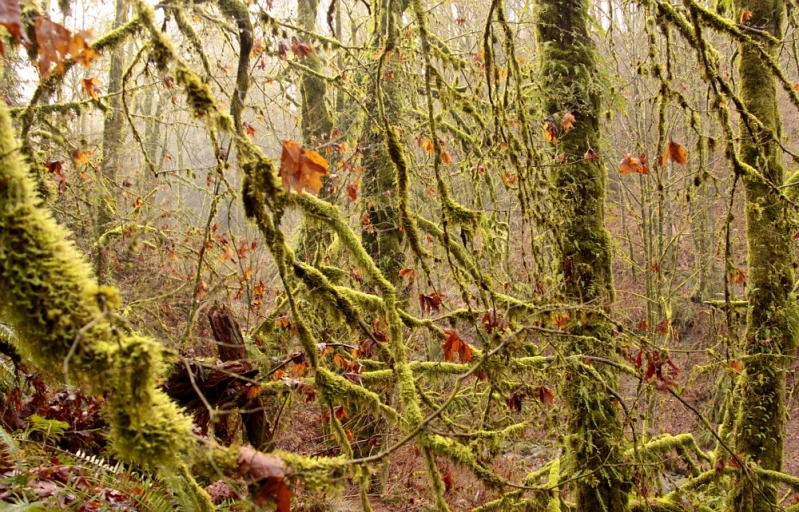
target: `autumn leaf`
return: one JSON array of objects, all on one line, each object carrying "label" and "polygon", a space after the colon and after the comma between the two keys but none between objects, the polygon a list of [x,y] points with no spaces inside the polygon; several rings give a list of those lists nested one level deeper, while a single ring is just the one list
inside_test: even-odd
[{"label": "autumn leaf", "polygon": [[515,391],[511,396],[506,402],[507,407],[511,410],[515,410],[517,412],[522,412],[522,405],[524,397],[524,393],[520,391]]},{"label": "autumn leaf", "polygon": [[665,165],[669,159],[677,164],[684,165],[687,163],[687,151],[682,145],[672,140],[670,140],[667,145],[665,152],[661,159],[662,165]]},{"label": "autumn leaf", "polygon": [[545,139],[549,142],[556,145],[558,141],[557,137],[559,133],[559,131],[555,123],[551,120],[546,120],[543,124],[543,128]]},{"label": "autumn leaf", "polygon": [[284,481],[288,470],[279,457],[265,454],[256,450],[251,446],[239,447],[238,470],[239,476],[246,477],[250,482],[261,485],[253,500],[259,505],[263,505],[269,501],[275,501],[277,512],[289,512],[292,493]]},{"label": "autumn leaf", "polygon": [[743,9],[741,12],[740,17],[740,24],[744,25],[748,23],[748,22],[751,18],[753,14],[752,10],[747,9]]},{"label": "autumn leaf", "polygon": [[89,164],[89,158],[93,153],[92,151],[84,150],[75,150],[72,156],[74,164]]},{"label": "autumn leaf", "polygon": [[627,153],[624,158],[620,163],[619,172],[621,174],[642,173],[642,166],[639,160],[631,155]]},{"label": "autumn leaf", "polygon": [[423,312],[434,311],[432,310],[439,311],[442,298],[444,297],[443,294],[435,293],[436,292],[429,294],[420,294],[419,297],[420,306]]},{"label": "autumn leaf", "polygon": [[98,99],[98,95],[101,91],[98,86],[102,83],[98,78],[87,78],[80,81],[84,89],[87,93],[92,99],[96,100]]},{"label": "autumn leaf", "polygon": [[563,330],[567,328],[570,316],[566,313],[564,313],[553,317],[553,322],[559,329]]},{"label": "autumn leaf", "polygon": [[301,41],[297,38],[293,36],[291,48],[292,52],[295,56],[304,58],[310,56],[314,51],[313,47],[309,44]]},{"label": "autumn leaf", "polygon": [[415,278],[417,274],[416,270],[413,268],[403,268],[399,270],[399,276],[407,278],[407,279],[409,283],[413,283]]},{"label": "autumn leaf", "polygon": [[576,120],[575,116],[570,112],[566,112],[563,116],[561,120],[561,127],[563,130],[568,132],[570,130],[574,127],[574,123]]},{"label": "autumn leaf", "polygon": [[597,160],[598,160],[598,155],[596,151],[592,148],[588,148],[584,154],[584,158],[586,161],[593,162]]},{"label": "autumn leaf", "polygon": [[663,335],[667,335],[669,333],[670,323],[668,320],[665,319],[663,320],[657,324],[656,329],[659,333]]},{"label": "autumn leaf", "polygon": [[283,149],[281,159],[281,166],[279,174],[282,180],[284,190],[287,194],[293,188],[298,194],[305,190],[317,195],[322,187],[321,177],[329,174],[327,160],[315,151],[306,149],[294,141],[288,140],[283,142]]},{"label": "autumn leaf", "polygon": [[452,157],[450,153],[446,150],[442,150],[441,155],[441,160],[446,164],[450,164],[452,161]]},{"label": "autumn leaf", "polygon": [[647,331],[649,328],[649,324],[647,320],[641,320],[636,326],[636,328],[642,331]]},{"label": "autumn leaf", "polygon": [[539,399],[544,405],[548,406],[552,406],[554,403],[554,394],[552,390],[547,387],[543,386],[539,386],[537,389],[537,394]]},{"label": "autumn leaf", "polygon": [[245,130],[246,133],[251,137],[255,137],[256,133],[256,129],[253,126],[253,125],[245,121],[246,122],[242,122],[242,126]]},{"label": "autumn leaf", "polygon": [[518,179],[517,175],[508,172],[504,172],[506,173],[503,173],[502,178],[503,182],[508,186],[513,186],[517,183]]},{"label": "autumn leaf", "polygon": [[736,373],[741,373],[743,369],[743,365],[742,361],[738,360],[729,360],[728,363],[729,367]]},{"label": "autumn leaf", "polygon": [[25,42],[27,42],[27,37],[25,33],[22,29],[21,14],[18,0],[2,0],[0,3],[0,24],[6,28],[13,38],[20,39]]},{"label": "autumn leaf", "polygon": [[42,77],[47,77],[54,63],[57,74],[63,72],[66,59],[71,58],[87,67],[98,56],[86,41],[92,36],[89,31],[84,31],[74,34],[63,26],[39,15],[35,21],[34,31],[38,46],[38,68]]},{"label": "autumn leaf", "polygon": [[471,347],[461,339],[458,331],[454,329],[444,329],[445,335],[445,342],[443,346],[444,356],[447,361],[454,361],[457,356],[463,364],[472,360],[473,360],[473,353]]},{"label": "autumn leaf", "polygon": [[355,179],[347,185],[346,190],[351,202],[355,202],[359,196],[359,179]]}]

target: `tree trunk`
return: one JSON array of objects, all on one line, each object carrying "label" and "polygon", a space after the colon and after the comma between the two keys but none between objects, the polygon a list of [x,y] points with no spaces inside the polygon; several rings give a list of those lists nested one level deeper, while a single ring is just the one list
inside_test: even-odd
[{"label": "tree trunk", "polygon": [[[327,141],[333,128],[333,119],[326,102],[327,92],[325,80],[312,73],[304,73],[301,78],[300,89],[302,100],[302,110],[301,127],[304,145],[314,148]],[[324,251],[332,240],[329,230],[306,223],[302,231],[298,253],[301,258],[311,261],[320,249]],[[298,0],[298,22],[303,29],[309,32],[315,32],[318,9],[318,0]],[[306,57],[305,63],[309,69],[322,75],[322,61],[315,52]],[[326,182],[319,195],[322,199],[328,199],[331,193]]]},{"label": "tree trunk", "polygon": [[[399,282],[399,270],[403,267],[402,238],[395,201],[396,191],[395,168],[391,161],[382,131],[382,123],[378,117],[378,94],[382,94],[385,114],[391,120],[401,119],[402,112],[401,67],[398,63],[399,51],[393,51],[391,56],[386,59],[381,77],[377,77],[377,68],[370,78],[369,89],[368,110],[372,113],[366,121],[363,139],[363,172],[362,189],[368,223],[364,224],[362,232],[363,245],[388,280],[395,285]],[[402,14],[407,6],[404,2],[381,0],[375,11],[377,30],[373,39],[373,47],[393,46],[399,36],[398,29]],[[390,13],[389,6],[394,6]]]},{"label": "tree trunk", "polygon": [[[768,133],[753,128],[754,134],[741,123],[741,160],[755,169],[763,177],[744,176],[749,277],[747,285],[749,306],[747,317],[745,370],[741,378],[741,397],[735,428],[735,450],[738,455],[752,460],[765,470],[782,470],[786,415],[784,402],[785,384],[785,360],[778,355],[791,352],[795,345],[794,335],[796,328],[793,309],[789,296],[793,283],[791,232],[786,206],[774,190],[785,182],[781,150],[775,142],[769,140]],[[740,44],[740,94],[744,104],[769,132],[781,137],[781,127],[775,79],[761,59],[758,48],[752,44]],[[775,485],[756,480],[754,489],[749,479],[741,477],[730,499],[730,509],[741,512],[776,510],[777,490]],[[737,7],[752,11],[747,25],[781,39],[786,4],[781,0],[738,0]],[[777,46],[763,38],[760,46],[776,58]]]},{"label": "tree trunk", "polygon": [[[590,304],[589,308],[602,308],[607,315],[614,297],[611,269],[611,245],[608,231],[604,227],[604,206],[607,175],[601,159],[587,160],[582,157],[590,147],[596,151],[600,146],[600,99],[596,82],[597,68],[596,58],[588,29],[588,0],[545,0],[539,3],[537,37],[541,54],[541,76],[544,83],[546,114],[559,126],[564,114],[571,113],[576,119],[571,130],[561,129],[558,151],[578,160],[557,166],[553,178],[560,198],[556,202],[562,230],[558,233],[561,250],[560,264],[566,300],[574,304]],[[624,442],[619,405],[605,387],[619,389],[618,371],[606,365],[594,364],[605,383],[600,382],[576,365],[569,368],[564,389],[569,412],[567,447],[574,470],[587,475],[575,482],[575,509],[585,512],[622,512],[628,509],[629,482],[625,475]],[[601,313],[578,310],[570,321],[569,353],[613,359],[612,329]]]},{"label": "tree trunk", "polygon": [[[223,305],[214,304],[208,314],[208,318],[216,341],[220,359],[223,363],[232,362],[238,362],[247,363],[248,357],[241,329],[230,310]],[[242,407],[246,412],[241,413],[242,421],[250,444],[258,450],[262,450],[268,439],[268,424],[265,411],[264,399],[260,395],[253,398],[245,398]]]},{"label": "tree trunk", "polygon": [[[119,152],[122,143],[123,129],[123,123],[122,102],[120,93],[122,85],[123,63],[123,48],[118,48],[111,52],[108,84],[109,102],[112,111],[105,117],[104,125],[102,174],[103,182],[100,186],[99,207],[97,221],[98,238],[111,228],[114,220],[114,206],[115,200],[112,193],[114,189],[112,183],[116,181],[120,161]],[[101,284],[108,284],[111,280],[109,268],[109,248],[101,245],[98,249],[96,264],[96,272],[98,280]],[[113,27],[115,30],[127,21],[130,3],[126,0],[116,0],[116,12]]]}]

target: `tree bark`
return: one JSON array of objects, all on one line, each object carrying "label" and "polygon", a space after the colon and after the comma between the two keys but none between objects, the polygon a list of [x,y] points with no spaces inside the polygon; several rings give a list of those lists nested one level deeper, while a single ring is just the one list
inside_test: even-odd
[{"label": "tree bark", "polygon": [[[786,417],[784,401],[785,387],[785,359],[779,356],[795,349],[796,318],[790,294],[793,284],[791,229],[786,206],[774,189],[784,183],[781,149],[769,137],[769,131],[778,138],[782,135],[775,78],[763,62],[758,47],[750,42],[740,46],[740,96],[749,111],[763,124],[763,130],[741,126],[741,160],[756,170],[762,177],[744,176],[747,245],[748,249],[748,307],[745,341],[746,361],[740,384],[741,396],[735,427],[735,450],[739,456],[752,460],[765,470],[782,470]],[[730,509],[739,512],[777,510],[777,486],[765,482],[741,477],[730,499]],[[782,40],[785,5],[784,0],[738,0],[737,7],[751,11],[748,25]],[[763,38],[760,47],[776,58],[777,45]]]},{"label": "tree bark", "polygon": [[[103,182],[100,187],[99,205],[97,221],[98,239],[111,228],[114,221],[114,204],[115,200],[111,191],[115,190],[112,183],[116,181],[120,158],[119,153],[122,142],[123,132],[123,118],[121,93],[123,68],[123,48],[117,48],[111,52],[108,83],[109,103],[111,111],[104,119],[102,176]],[[111,280],[109,265],[109,249],[105,245],[98,247],[96,259],[96,274],[100,284],[108,284]],[[127,21],[130,3],[126,0],[116,0],[115,6],[116,12],[112,29],[117,29]]]},{"label": "tree bark", "polygon": [[[614,297],[611,268],[611,247],[609,234],[604,225],[604,207],[607,173],[600,159],[587,160],[582,157],[590,149],[598,150],[600,143],[600,103],[596,58],[589,32],[588,0],[544,0],[539,3],[537,37],[541,54],[541,69],[546,113],[558,127],[563,115],[570,112],[576,119],[571,130],[561,129],[557,152],[566,154],[569,161],[556,167],[553,177],[559,198],[556,202],[561,228],[558,237],[561,249],[560,268],[564,280],[563,289],[566,300],[574,304],[584,304],[591,308],[602,308],[607,315]],[[567,446],[574,471],[587,475],[574,483],[576,510],[587,512],[628,511],[629,481],[625,473],[624,442],[619,405],[605,387],[619,389],[618,371],[608,366],[598,364],[594,367],[603,380],[602,384],[578,366],[571,366],[567,373],[564,391],[569,411]],[[571,335],[567,349],[569,353],[613,359],[612,328],[601,313],[587,310],[572,313],[568,329]]]}]

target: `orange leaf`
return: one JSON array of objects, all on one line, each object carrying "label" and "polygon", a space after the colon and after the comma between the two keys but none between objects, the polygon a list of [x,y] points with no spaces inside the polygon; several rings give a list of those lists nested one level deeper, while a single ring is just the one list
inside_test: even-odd
[{"label": "orange leaf", "polygon": [[640,161],[636,158],[629,154],[628,153],[620,163],[619,172],[620,174],[641,173],[641,169],[642,167]]},{"label": "orange leaf", "polygon": [[446,164],[450,164],[452,161],[452,157],[450,153],[446,150],[441,151],[441,160]]},{"label": "orange leaf", "polygon": [[564,131],[569,131],[574,127],[575,117],[571,112],[566,112],[563,116],[561,120],[561,126]]},{"label": "orange leaf", "polygon": [[22,29],[22,24],[20,16],[21,13],[18,0],[4,0],[0,2],[0,24],[6,28],[13,38],[20,38],[24,41],[27,41],[27,37],[25,33]]},{"label": "orange leaf", "polygon": [[98,99],[98,95],[101,91],[98,86],[102,83],[98,78],[88,78],[80,80],[84,89],[91,98],[96,100]]},{"label": "orange leaf", "polygon": [[293,36],[292,41],[291,49],[293,54],[298,57],[307,57],[311,55],[314,51],[313,47],[309,44],[301,41],[297,38]]},{"label": "orange leaf", "polygon": [[352,182],[347,185],[346,190],[351,202],[357,201],[359,194],[359,180],[355,178]]},{"label": "orange leaf", "polygon": [[747,9],[743,9],[741,12],[740,17],[740,24],[747,24],[751,17],[752,17],[753,13],[751,10]]},{"label": "orange leaf", "polygon": [[730,360],[729,359],[728,364],[731,369],[737,373],[741,373],[743,369],[743,365],[742,361],[738,360]]},{"label": "orange leaf", "polygon": [[682,145],[672,140],[670,140],[667,145],[665,152],[661,160],[663,165],[667,163],[669,159],[677,164],[684,165],[687,163],[687,151]]},{"label": "orange leaf", "polygon": [[552,120],[548,120],[544,122],[543,127],[545,139],[549,142],[553,144],[557,144],[558,142],[557,135],[558,137],[559,132],[558,128]]},{"label": "orange leaf", "polygon": [[284,190],[287,194],[293,188],[298,194],[305,190],[317,195],[322,187],[321,177],[329,174],[327,160],[315,151],[304,148],[293,140],[283,141],[283,149],[281,159],[281,166],[279,174],[282,180]]},{"label": "orange leaf", "polygon": [[242,125],[248,135],[252,137],[255,137],[256,133],[256,131],[254,127],[249,123],[245,121],[245,122],[242,123]]}]

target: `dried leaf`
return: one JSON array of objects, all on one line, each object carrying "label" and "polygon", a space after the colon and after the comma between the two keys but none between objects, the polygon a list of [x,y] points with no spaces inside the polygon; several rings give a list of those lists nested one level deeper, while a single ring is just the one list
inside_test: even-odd
[{"label": "dried leaf", "polygon": [[22,24],[20,16],[19,0],[0,0],[0,24],[6,28],[13,38],[20,39],[27,42],[27,37],[25,33],[22,29]]},{"label": "dried leaf", "polygon": [[740,17],[740,24],[747,24],[748,22],[751,18],[753,14],[752,10],[747,9],[743,9],[741,12]]},{"label": "dried leaf", "polygon": [[566,112],[563,116],[561,120],[561,126],[564,131],[568,131],[572,129],[576,120],[574,115],[570,112]]},{"label": "dried leaf", "polygon": [[537,389],[538,398],[544,405],[551,406],[554,404],[554,394],[552,390],[547,387],[543,386],[539,386]]},{"label": "dried leaf", "polygon": [[322,187],[321,177],[329,174],[327,160],[315,151],[306,149],[294,141],[288,140],[283,142],[283,149],[281,159],[281,166],[279,174],[282,180],[284,190],[287,194],[293,188],[298,194],[305,190],[317,195]]},{"label": "dried leaf", "polygon": [[740,374],[743,370],[743,365],[742,361],[738,360],[729,360],[728,363],[729,367],[735,372]]},{"label": "dried leaf", "polygon": [[619,169],[619,173],[622,174],[639,173],[643,174],[642,170],[642,166],[639,160],[628,153],[621,162]]},{"label": "dried leaf", "polygon": [[590,162],[594,162],[594,161],[598,160],[598,155],[596,151],[592,148],[588,148],[585,153],[584,155],[584,159]]},{"label": "dried leaf", "polygon": [[304,58],[310,56],[314,51],[313,47],[309,44],[301,41],[297,38],[293,36],[292,41],[291,49],[293,54],[298,57]]},{"label": "dried leaf", "polygon": [[557,125],[551,120],[546,120],[543,124],[543,128],[545,139],[549,142],[556,145],[558,142],[558,138],[559,131]]},{"label": "dried leaf", "polygon": [[687,151],[682,145],[672,140],[670,140],[667,145],[666,149],[662,158],[661,159],[662,165],[665,165],[669,159],[677,164],[684,165],[687,163]]},{"label": "dried leaf", "polygon": [[80,80],[84,89],[87,93],[92,99],[97,100],[98,96],[101,92],[99,88],[101,81],[96,78],[88,78]]}]

